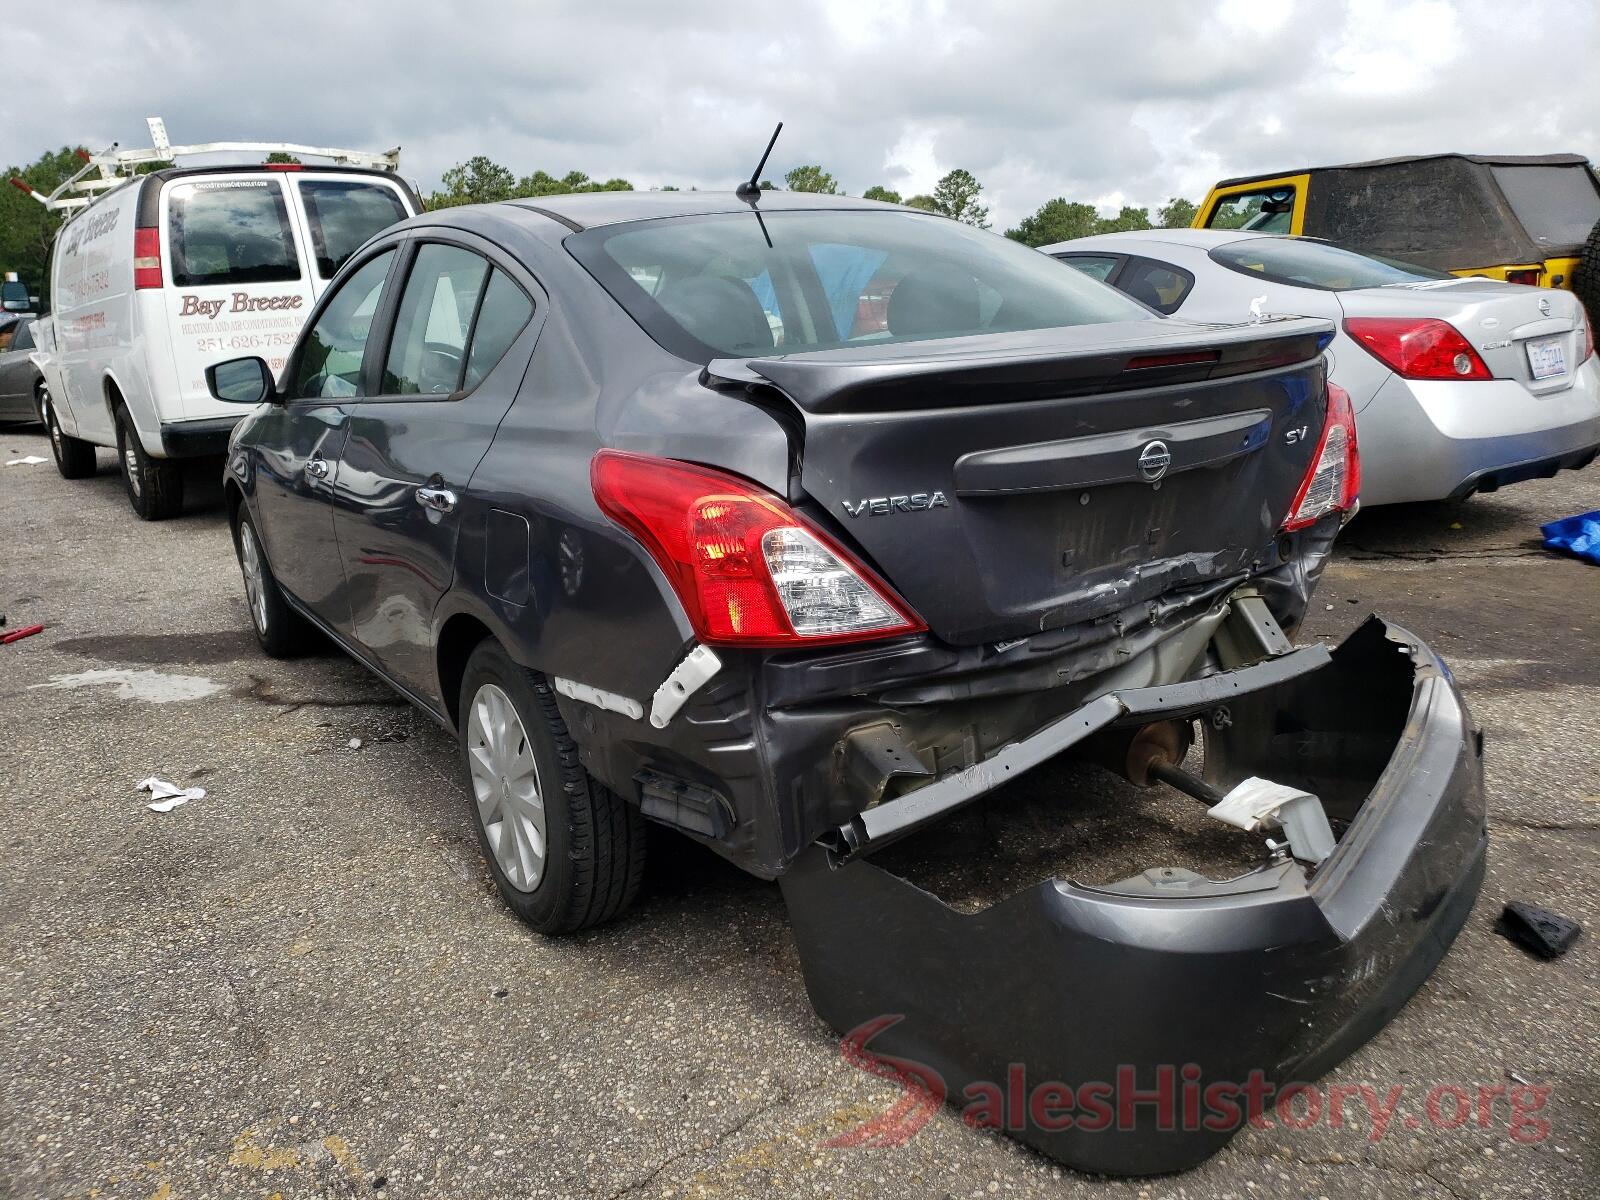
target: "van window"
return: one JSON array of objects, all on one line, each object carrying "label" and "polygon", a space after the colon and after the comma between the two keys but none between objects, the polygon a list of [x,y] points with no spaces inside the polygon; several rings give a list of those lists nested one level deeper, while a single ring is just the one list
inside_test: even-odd
[{"label": "van window", "polygon": [[409,215],[394,189],[384,184],[335,180],[302,180],[297,184],[305,206],[319,277],[330,279],[356,250],[369,239],[388,226],[404,219]]},{"label": "van window", "polygon": [[342,398],[362,395],[361,378],[364,355],[381,290],[395,253],[391,248],[362,265],[335,292],[305,338],[295,376],[294,397]]},{"label": "van window", "polygon": [[455,246],[428,242],[419,248],[402,295],[383,375],[382,395],[448,395],[460,389],[468,337],[490,266],[480,255]]},{"label": "van window", "polygon": [[276,179],[185,182],[173,185],[169,193],[169,224],[174,285],[186,287],[292,281],[301,277],[283,193]]},{"label": "van window", "polygon": [[1206,227],[1218,229],[1242,229],[1265,233],[1290,233],[1296,190],[1293,186],[1282,185],[1255,191],[1230,194],[1221,198],[1206,223]]}]

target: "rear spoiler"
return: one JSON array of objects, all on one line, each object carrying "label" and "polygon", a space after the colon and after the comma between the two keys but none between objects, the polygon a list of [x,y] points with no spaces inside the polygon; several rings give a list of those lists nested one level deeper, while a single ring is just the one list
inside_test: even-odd
[{"label": "rear spoiler", "polygon": [[705,368],[708,379],[739,385],[773,383],[808,413],[880,411],[1022,401],[1196,382],[1287,367],[1317,359],[1334,334],[1333,324],[1323,319],[1293,317],[1239,325],[1204,325],[1171,321],[1106,324],[866,346],[777,357],[714,360]]}]

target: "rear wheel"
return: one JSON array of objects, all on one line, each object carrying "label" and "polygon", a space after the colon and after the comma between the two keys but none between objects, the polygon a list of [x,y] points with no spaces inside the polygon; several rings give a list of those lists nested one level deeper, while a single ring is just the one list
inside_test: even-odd
[{"label": "rear wheel", "polygon": [[53,456],[61,477],[71,480],[84,478],[94,475],[97,468],[95,448],[91,443],[66,435],[61,429],[46,386],[41,382],[36,391],[36,402],[40,405],[41,416],[50,438]]},{"label": "rear wheel", "polygon": [[1591,325],[1600,325],[1600,221],[1591,231],[1572,281],[1572,289],[1586,308]]},{"label": "rear wheel", "polygon": [[460,698],[461,751],[473,792],[475,821],[483,851],[502,899],[524,921],[543,934],[564,933],[603,923],[624,911],[637,895],[645,858],[644,820],[638,810],[589,776],[566,729],[547,679],[514,663],[497,642],[482,642],[467,662]]},{"label": "rear wheel", "polygon": [[275,658],[294,657],[306,649],[312,633],[310,626],[285,600],[262,550],[260,541],[249,516],[241,514],[235,534],[235,543],[252,624],[264,653]]},{"label": "rear wheel", "polygon": [[152,521],[167,519],[181,512],[183,504],[183,479],[181,464],[175,461],[153,459],[144,449],[126,407],[119,407],[116,417],[119,459],[123,478],[131,505],[142,519]]}]

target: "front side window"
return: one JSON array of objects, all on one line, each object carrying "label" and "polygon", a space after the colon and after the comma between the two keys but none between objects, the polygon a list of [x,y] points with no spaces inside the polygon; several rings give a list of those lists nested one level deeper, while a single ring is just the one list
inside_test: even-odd
[{"label": "front side window", "polygon": [[1275,186],[1267,189],[1229,194],[1219,200],[1206,222],[1206,227],[1217,229],[1242,229],[1265,233],[1290,233],[1296,190],[1293,186]]},{"label": "front side window", "polygon": [[1296,238],[1263,237],[1226,243],[1211,250],[1209,257],[1221,265],[1245,274],[1256,274],[1274,282],[1334,291],[1423,282],[1451,277],[1446,274],[1410,264],[1368,256],[1322,242]]},{"label": "front side window", "polygon": [[901,342],[1155,318],[1123,296],[1025,246],[940,217],[903,211],[790,211],[675,218],[594,228],[566,239],[568,249],[657,342],[679,356],[703,363],[721,355],[758,356],[833,349],[875,342]]},{"label": "front side window", "polygon": [[276,179],[201,181],[172,185],[169,194],[169,224],[174,285],[186,287],[293,281],[301,276],[284,196]]},{"label": "front side window", "polygon": [[390,225],[407,218],[408,214],[396,190],[384,184],[337,180],[302,180],[298,185],[305,209],[320,278],[330,279],[361,245]]},{"label": "front side window", "polygon": [[476,253],[448,244],[430,243],[421,245],[413,262],[400,303],[384,369],[381,395],[447,395],[460,389],[470,331],[490,268],[488,262]]},{"label": "front side window", "polygon": [[396,252],[390,248],[364,264],[341,285],[323,309],[302,344],[292,395],[299,397],[347,398],[363,394],[361,375],[365,351],[384,282]]}]

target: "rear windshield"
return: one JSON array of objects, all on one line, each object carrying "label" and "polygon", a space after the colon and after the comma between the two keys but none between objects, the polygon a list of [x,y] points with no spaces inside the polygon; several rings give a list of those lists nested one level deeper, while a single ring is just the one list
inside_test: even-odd
[{"label": "rear windshield", "polygon": [[659,220],[599,228],[567,238],[566,247],[664,348],[701,363],[718,356],[759,357],[867,344],[948,338],[982,333],[1157,319],[1112,289],[1022,245],[944,218],[916,213],[847,211],[747,213]]},{"label": "rear windshield", "polygon": [[1272,282],[1335,291],[1349,290],[1449,278],[1445,273],[1407,263],[1361,254],[1323,242],[1289,237],[1262,237],[1227,243],[1209,251],[1210,258],[1221,265],[1247,275],[1259,275]]},{"label": "rear windshield", "polygon": [[394,188],[382,184],[332,180],[303,180],[299,184],[310,228],[319,276],[330,279],[351,255],[370,238],[388,226],[409,216]]},{"label": "rear windshield", "polygon": [[1580,166],[1563,167],[1541,166],[1494,166],[1490,169],[1517,218],[1533,240],[1544,245],[1568,247],[1584,243],[1600,216],[1600,191],[1588,168]]},{"label": "rear windshield", "polygon": [[174,285],[197,286],[292,281],[301,277],[283,193],[276,179],[192,182],[172,185],[169,195],[169,224]]}]

